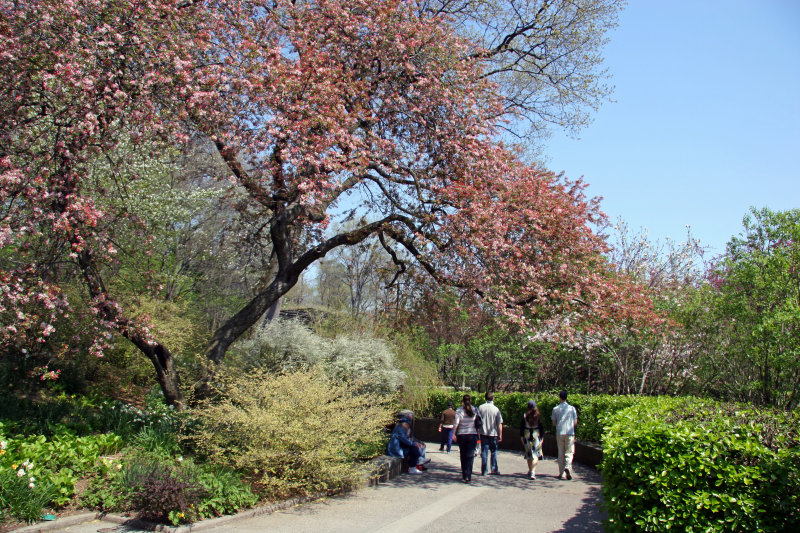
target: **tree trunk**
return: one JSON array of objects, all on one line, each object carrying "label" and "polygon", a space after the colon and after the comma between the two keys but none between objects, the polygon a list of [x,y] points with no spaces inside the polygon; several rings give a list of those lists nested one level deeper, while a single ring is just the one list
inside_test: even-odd
[{"label": "tree trunk", "polygon": [[175,363],[175,359],[167,348],[159,343],[150,344],[138,338],[136,339],[130,339],[151,361],[156,372],[156,377],[159,384],[164,395],[165,402],[177,410],[185,409],[186,405],[184,395],[180,385],[180,380]]},{"label": "tree trunk", "polygon": [[115,325],[116,331],[131,342],[149,359],[155,368],[157,380],[163,392],[166,403],[177,409],[182,409],[186,406],[174,358],[169,350],[162,344],[154,340],[145,338],[139,331],[135,324],[120,312],[118,308],[110,304],[113,300],[109,298],[101,277],[94,265],[92,254],[88,251],[84,251],[79,257],[79,264],[85,282],[90,294],[94,298],[102,298],[102,302],[98,308],[100,315],[106,320]]},{"label": "tree trunk", "polygon": [[282,275],[276,279],[263,291],[255,296],[248,304],[216,330],[206,349],[205,354],[207,360],[210,364],[203,370],[199,380],[194,387],[194,401],[200,401],[210,398],[212,393],[211,382],[229,347],[234,342],[261,318],[272,306],[279,305],[280,298],[294,286],[299,278],[295,276],[289,277]]},{"label": "tree trunk", "polygon": [[263,324],[264,326],[268,323],[272,321],[279,316],[281,308],[282,298],[278,298],[268,309],[264,316]]}]

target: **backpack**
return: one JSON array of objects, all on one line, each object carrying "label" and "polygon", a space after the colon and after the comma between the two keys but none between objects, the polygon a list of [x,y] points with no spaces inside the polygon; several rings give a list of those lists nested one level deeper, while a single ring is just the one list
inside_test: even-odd
[{"label": "backpack", "polygon": [[483,425],[483,421],[480,413],[478,409],[476,407],[474,410],[475,415],[474,422],[476,430],[477,430],[478,434],[482,434]]}]

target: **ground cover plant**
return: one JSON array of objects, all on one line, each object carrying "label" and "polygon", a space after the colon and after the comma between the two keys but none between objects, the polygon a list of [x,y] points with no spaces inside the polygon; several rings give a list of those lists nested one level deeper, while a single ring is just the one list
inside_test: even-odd
[{"label": "ground cover plant", "polygon": [[63,395],[47,399],[18,398],[8,394],[3,397],[3,416],[0,420],[0,528],[19,522],[35,522],[48,512],[58,513],[79,508],[125,512],[166,523],[178,524],[228,513],[254,505],[259,499],[236,471],[211,465],[198,464],[188,457],[178,439],[183,422],[182,416],[167,407],[159,393],[154,393],[139,408],[124,402]]}]

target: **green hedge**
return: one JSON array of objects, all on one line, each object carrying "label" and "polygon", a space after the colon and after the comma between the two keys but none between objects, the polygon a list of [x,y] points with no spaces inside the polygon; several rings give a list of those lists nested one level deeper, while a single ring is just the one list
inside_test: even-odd
[{"label": "green hedge", "polygon": [[800,531],[800,447],[798,443],[798,414],[754,409],[748,406],[725,404],[691,398],[643,398],[629,409],[616,413],[603,440],[604,458],[601,467],[604,479],[603,493],[608,515],[607,531],[615,532],[640,531]]}]

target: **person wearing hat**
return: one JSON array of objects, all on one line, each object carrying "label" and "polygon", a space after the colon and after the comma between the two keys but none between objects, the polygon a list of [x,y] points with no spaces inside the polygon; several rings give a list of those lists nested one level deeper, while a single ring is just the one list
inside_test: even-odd
[{"label": "person wearing hat", "polygon": [[525,458],[528,465],[528,475],[532,480],[536,480],[535,470],[541,456],[541,449],[544,430],[540,413],[534,400],[529,400],[526,411],[523,415],[520,428],[520,434]]},{"label": "person wearing hat", "polygon": [[406,472],[412,474],[421,474],[426,468],[424,467],[425,459],[421,448],[410,436],[410,419],[404,416],[399,419],[399,420],[392,432],[390,439],[387,445],[387,455],[407,459],[408,468]]}]

